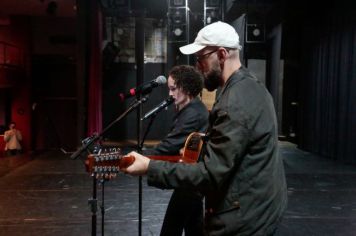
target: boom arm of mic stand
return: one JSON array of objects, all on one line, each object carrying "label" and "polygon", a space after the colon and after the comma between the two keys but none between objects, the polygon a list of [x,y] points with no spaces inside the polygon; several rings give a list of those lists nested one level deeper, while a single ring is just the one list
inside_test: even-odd
[{"label": "boom arm of mic stand", "polygon": [[71,159],[75,159],[79,157],[82,153],[85,150],[93,143],[103,136],[111,127],[119,121],[121,120],[127,115],[141,104],[146,102],[148,99],[148,97],[144,97],[142,98],[134,101],[127,110],[123,112],[120,116],[110,123],[102,132],[98,134],[94,134],[93,136],[87,138],[82,141],[83,145],[75,152],[70,156]]},{"label": "boom arm of mic stand", "polygon": [[140,149],[142,150],[144,142],[148,134],[157,114],[158,113],[156,113],[152,115],[148,125],[145,132],[140,144]]}]

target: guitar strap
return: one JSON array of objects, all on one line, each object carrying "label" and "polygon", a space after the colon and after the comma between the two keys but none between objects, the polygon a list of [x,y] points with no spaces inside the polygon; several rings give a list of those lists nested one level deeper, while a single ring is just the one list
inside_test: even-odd
[{"label": "guitar strap", "polygon": [[210,137],[210,132],[208,131],[204,134],[206,135],[202,135],[201,138],[203,142],[201,150],[198,157],[198,162],[202,161],[204,156],[205,156],[206,150],[206,144]]}]

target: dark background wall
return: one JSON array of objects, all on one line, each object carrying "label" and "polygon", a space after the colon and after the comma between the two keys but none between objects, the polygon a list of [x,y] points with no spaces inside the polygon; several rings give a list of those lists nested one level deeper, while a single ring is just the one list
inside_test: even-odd
[{"label": "dark background wall", "polygon": [[[103,122],[105,127],[123,113],[136,98],[129,98],[122,102],[119,97],[119,93],[128,92],[130,88],[136,87],[136,70],[134,64],[124,63],[118,63],[113,65],[105,75],[103,83]],[[137,127],[136,123],[137,119],[137,113],[132,111],[124,120],[113,127],[106,135],[107,139],[112,140],[123,140],[128,139],[135,140]],[[163,111],[157,115],[149,133],[148,139],[160,139],[166,133],[170,126],[172,117],[172,112],[165,112]],[[143,111],[144,113],[148,111],[168,97],[168,92],[167,87],[164,85],[154,89],[154,91],[149,95],[149,99],[143,106]],[[144,77],[144,82],[150,81],[156,78],[160,75],[167,75],[166,67],[165,64],[159,64],[147,63],[144,67],[145,74]],[[145,130],[147,123],[145,120],[143,130]],[[169,109],[173,109],[172,105]]]},{"label": "dark background wall", "polygon": [[[301,148],[342,162],[355,163],[356,120],[355,86],[355,43],[356,9],[354,1],[343,1],[329,0],[315,6],[308,1],[289,2],[284,0],[254,1],[237,1],[228,0],[221,1],[223,9],[221,18],[239,28],[242,41],[249,37],[246,24],[255,23],[263,25],[265,30],[265,39],[259,42],[243,42],[243,61],[248,67],[251,60],[262,60],[266,66],[262,69],[257,67],[259,73],[265,73],[266,85],[273,94],[280,114],[280,132],[281,138],[294,142]],[[42,7],[43,14],[36,16],[10,16],[11,23],[0,27],[0,40],[20,47],[23,53],[23,64],[19,67],[0,66],[0,125],[15,119],[24,134],[25,149],[69,148],[74,150],[85,132],[88,106],[87,97],[89,67],[87,62],[89,53],[87,32],[90,28],[91,9],[86,5],[88,1],[78,0],[75,7],[68,7],[72,12],[64,17],[59,12],[49,14],[45,8],[45,2],[34,4]],[[104,59],[102,114],[104,127],[121,114],[128,106],[133,99],[121,102],[118,97],[118,93],[127,92],[129,88],[135,87],[138,81],[137,72],[144,70],[142,82],[150,81],[160,75],[165,75],[172,66],[177,64],[194,63],[194,57],[182,56],[178,50],[179,46],[193,41],[199,29],[204,27],[203,1],[189,1],[189,39],[185,42],[167,43],[167,63],[145,63],[141,69],[134,63],[125,63],[113,61],[108,68]],[[114,12],[122,17],[135,17],[138,12],[144,12],[147,18],[162,19],[163,25],[168,26],[168,2],[162,1],[130,1],[130,9]],[[136,138],[136,113],[132,113],[123,121],[108,132],[106,138],[114,141]],[[160,139],[167,132],[173,113],[163,112],[157,116],[148,139]],[[163,86],[154,90],[142,111],[147,111],[167,97],[167,89]],[[1,1],[2,9],[9,9],[11,1]],[[278,52],[270,50],[274,47]]]},{"label": "dark background wall", "polygon": [[317,18],[312,10],[313,9],[305,10],[301,21],[302,29],[300,36],[301,41],[301,64],[299,82],[299,93],[300,103],[299,116],[301,135],[299,141],[300,147],[304,149],[332,159],[348,163],[356,163],[355,154],[356,148],[354,144],[356,140],[356,97],[354,92],[356,88],[356,14],[356,9],[351,3],[340,2],[331,2]]},{"label": "dark background wall", "polygon": [[24,139],[23,146],[25,150],[29,150],[31,141],[31,108],[30,99],[31,93],[29,88],[31,87],[31,78],[29,75],[31,70],[30,49],[30,28],[28,18],[19,16],[11,18],[11,23],[0,26],[0,41],[4,47],[4,45],[16,48],[16,55],[7,54],[12,61],[5,61],[5,63],[0,65],[0,88],[2,103],[0,114],[0,126],[5,126],[7,130],[8,123],[12,120],[17,123],[17,127],[22,131],[23,139]]},{"label": "dark background wall", "polygon": [[76,48],[77,44],[76,37],[76,20],[68,18],[40,16],[32,18],[32,41],[32,100],[33,108],[32,133],[32,145],[36,150],[64,148],[66,150],[71,150],[75,148],[77,142],[76,138],[77,114],[77,93],[76,70]]}]

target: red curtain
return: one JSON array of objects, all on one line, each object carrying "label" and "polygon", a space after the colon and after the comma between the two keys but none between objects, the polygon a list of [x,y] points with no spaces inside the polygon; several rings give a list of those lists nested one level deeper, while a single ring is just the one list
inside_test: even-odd
[{"label": "red curtain", "polygon": [[88,136],[96,132],[100,132],[102,129],[102,56],[101,52],[102,32],[102,16],[99,4],[97,0],[91,0],[90,13],[90,34],[89,32],[90,38],[89,43],[90,47],[89,52],[89,67],[88,98]]}]

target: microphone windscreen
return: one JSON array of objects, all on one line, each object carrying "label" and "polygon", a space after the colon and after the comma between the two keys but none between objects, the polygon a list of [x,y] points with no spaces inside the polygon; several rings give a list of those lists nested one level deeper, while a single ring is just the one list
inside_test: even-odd
[{"label": "microphone windscreen", "polygon": [[155,82],[160,85],[168,83],[167,82],[167,80],[165,76],[161,75],[159,76],[155,79]]}]

